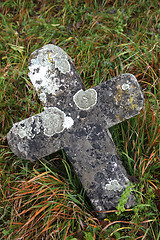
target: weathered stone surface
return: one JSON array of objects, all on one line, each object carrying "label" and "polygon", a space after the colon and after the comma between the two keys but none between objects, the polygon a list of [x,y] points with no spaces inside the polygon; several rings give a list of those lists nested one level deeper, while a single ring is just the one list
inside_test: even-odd
[{"label": "weathered stone surface", "polygon": [[[115,208],[119,200],[129,181],[126,172],[119,159],[115,146],[108,128],[138,114],[143,105],[143,96],[136,78],[131,74],[123,74],[90,89],[86,90],[69,56],[60,48],[52,44],[48,44],[32,53],[29,62],[29,76],[38,93],[39,97],[43,104],[44,108],[43,112],[22,121],[14,124],[7,136],[9,145],[13,152],[22,158],[33,160],[43,157],[63,148],[69,157],[90,199],[96,210],[100,211],[104,211]],[[135,204],[135,196],[131,193],[125,207],[129,208]]]}]

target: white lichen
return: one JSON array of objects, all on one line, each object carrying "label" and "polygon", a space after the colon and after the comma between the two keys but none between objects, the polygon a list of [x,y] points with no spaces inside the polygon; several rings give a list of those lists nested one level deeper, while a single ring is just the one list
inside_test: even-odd
[{"label": "white lichen", "polygon": [[121,191],[123,188],[119,183],[117,180],[111,180],[109,183],[104,186],[104,189],[110,191]]},{"label": "white lichen", "polygon": [[73,119],[71,117],[65,116],[63,125],[65,129],[66,128],[68,129],[71,128],[74,123]]},{"label": "white lichen", "polygon": [[47,101],[46,94],[43,92],[39,94],[40,101],[44,104],[46,104]]},{"label": "white lichen", "polygon": [[71,58],[62,50],[62,49],[57,46],[50,44],[48,44],[32,53],[30,61],[29,69],[30,71],[28,74],[30,78],[32,83],[34,86],[40,97],[40,99],[45,106],[46,102],[46,94],[51,94],[56,95],[60,90],[60,88],[62,84],[56,74],[55,69],[58,69],[61,73],[65,74],[70,71],[70,64],[68,60]]},{"label": "white lichen", "polygon": [[[28,137],[26,138],[31,139],[35,137],[35,132],[37,135],[40,131],[40,127],[41,125],[39,121],[39,118],[29,117],[31,118],[29,118],[13,125],[13,130],[15,134],[18,134],[20,138]],[[33,127],[33,123],[34,125],[34,132],[32,131]]]},{"label": "white lichen", "polygon": [[46,108],[44,112],[41,113],[42,125],[44,129],[44,134],[47,136],[52,136],[56,133],[59,133],[63,131],[64,130],[64,126],[63,125],[65,116],[64,112],[55,107],[48,107],[50,108]]},{"label": "white lichen", "polygon": [[94,106],[97,102],[97,94],[96,90],[92,89],[89,89],[85,91],[81,89],[82,90],[80,90],[73,96],[73,100],[77,107],[82,110],[87,110]]},{"label": "white lichen", "polygon": [[122,86],[122,90],[124,90],[124,91],[129,89],[129,84],[125,84],[125,82]]}]

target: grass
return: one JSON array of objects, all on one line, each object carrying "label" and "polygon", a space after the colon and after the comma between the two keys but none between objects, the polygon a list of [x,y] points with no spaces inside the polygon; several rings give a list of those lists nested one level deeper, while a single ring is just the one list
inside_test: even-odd
[{"label": "grass", "polygon": [[[158,0],[153,1],[149,0],[127,1],[87,0],[83,1],[73,0],[44,0],[40,1],[26,0],[5,0],[0,3],[0,90],[0,130],[0,176],[0,239],[15,240],[26,239],[58,239],[74,240],[78,239],[95,240],[107,239],[160,240],[160,162],[159,99],[160,95],[159,66],[160,57],[159,41],[160,35],[159,12],[159,4]],[[54,43],[64,49],[72,58],[87,88],[98,84],[122,73],[129,72],[136,76],[142,88],[145,99],[144,108],[139,115],[110,129],[120,155],[133,183],[137,198],[137,205],[132,209],[126,210],[120,205],[121,209],[108,212],[105,220],[99,222],[82,187],[65,155],[61,152],[57,153],[33,163],[17,157],[11,152],[7,144],[6,135],[14,123],[42,111],[42,107],[27,74],[28,72],[27,61],[32,52],[47,43]]]}]

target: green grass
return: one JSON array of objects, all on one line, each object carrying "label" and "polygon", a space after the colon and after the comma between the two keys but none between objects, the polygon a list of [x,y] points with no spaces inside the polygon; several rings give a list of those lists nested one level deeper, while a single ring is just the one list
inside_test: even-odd
[{"label": "green grass", "polygon": [[[14,240],[21,239],[52,239],[81,240],[125,239],[160,240],[160,176],[159,111],[160,84],[159,73],[160,50],[159,43],[160,35],[159,10],[160,6],[158,0],[153,1],[149,0],[127,1],[87,0],[83,1],[75,0],[44,0],[40,1],[26,0],[5,0],[0,2],[0,100],[0,176],[0,239]],[[102,222],[97,219],[81,185],[64,153],[59,152],[34,163],[18,158],[12,153],[7,144],[6,135],[14,123],[42,111],[42,106],[29,79],[27,62],[31,52],[48,43],[54,43],[64,49],[72,58],[87,88],[98,84],[122,73],[129,72],[136,76],[142,88],[145,97],[144,108],[139,115],[110,129],[115,143],[125,166],[133,182],[137,198],[137,204],[133,209],[127,210],[123,209],[123,202],[126,196],[123,196],[118,207],[119,211],[114,210],[107,213],[107,217]]]}]

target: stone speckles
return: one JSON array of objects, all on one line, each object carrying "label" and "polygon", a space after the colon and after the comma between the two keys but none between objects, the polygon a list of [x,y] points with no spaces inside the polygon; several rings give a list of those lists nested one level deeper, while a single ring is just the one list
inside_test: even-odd
[{"label": "stone speckles", "polygon": [[[123,74],[98,85],[90,89],[86,90],[69,56],[60,48],[51,44],[49,44],[33,52],[29,60],[29,67],[30,71],[29,76],[43,104],[44,108],[43,112],[15,124],[7,135],[8,143],[11,149],[14,153],[22,158],[29,159],[33,161],[53,153],[63,148],[71,161],[77,174],[86,190],[86,192],[96,210],[105,211],[116,208],[119,200],[129,181],[125,170],[121,163],[115,146],[108,128],[117,124],[138,114],[143,105],[143,96],[136,78],[131,74]],[[129,196],[126,206],[128,208],[132,207],[135,203],[135,197],[132,192]],[[103,212],[98,215],[103,218]]]},{"label": "stone speckles", "polygon": [[80,90],[73,96],[73,100],[78,108],[82,110],[87,110],[94,106],[96,104],[97,100],[97,92],[93,89],[89,89],[85,91],[81,90]]}]

